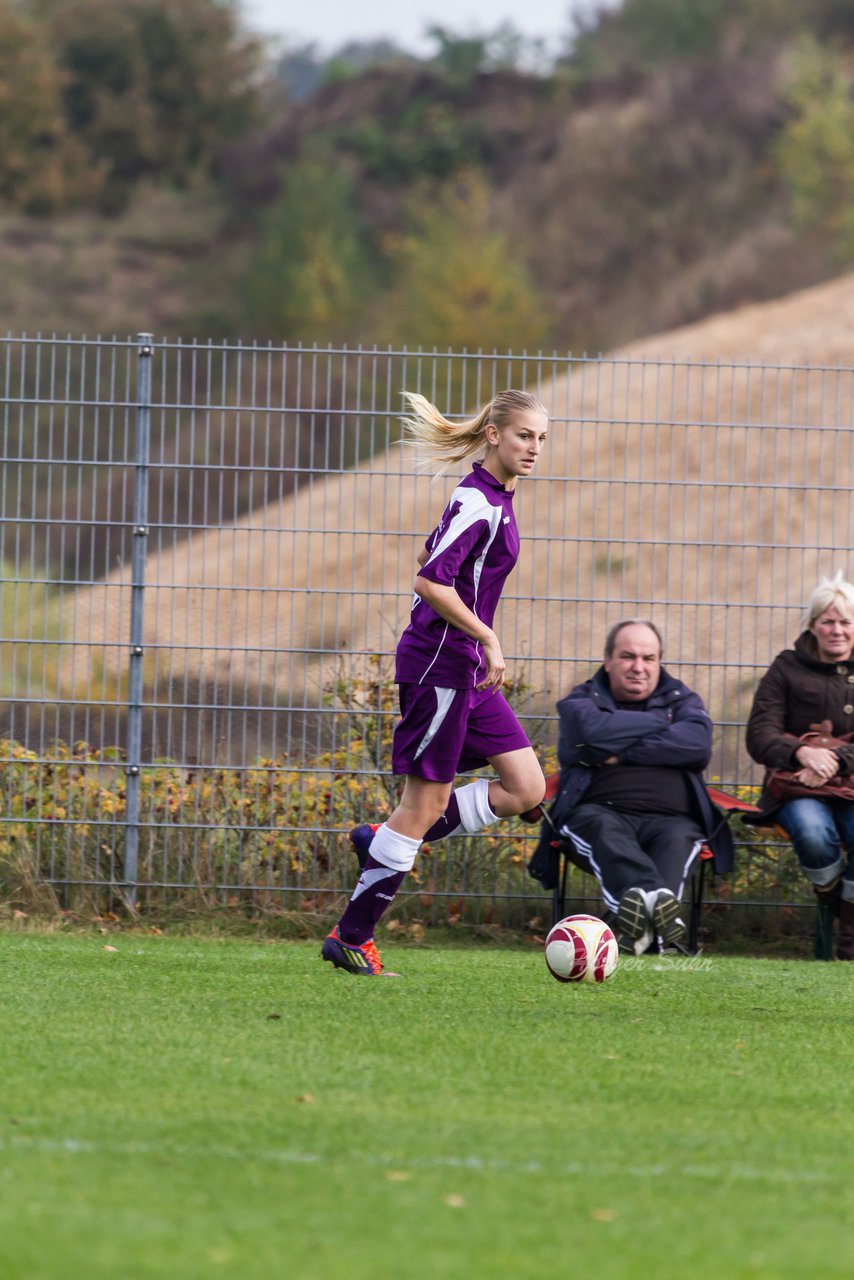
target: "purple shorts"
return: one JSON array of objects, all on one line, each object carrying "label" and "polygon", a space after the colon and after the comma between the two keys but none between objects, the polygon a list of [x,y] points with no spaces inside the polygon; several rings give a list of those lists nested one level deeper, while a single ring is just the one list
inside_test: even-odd
[{"label": "purple shorts", "polygon": [[481,768],[494,756],[532,746],[501,690],[449,689],[405,683],[399,685],[401,719],[395,727],[392,748],[392,770],[395,775],[415,776],[430,781],[450,783],[457,774]]}]

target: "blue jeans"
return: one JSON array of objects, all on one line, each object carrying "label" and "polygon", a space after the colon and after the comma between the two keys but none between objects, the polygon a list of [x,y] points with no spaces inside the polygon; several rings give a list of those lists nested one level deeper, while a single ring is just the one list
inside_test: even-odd
[{"label": "blue jeans", "polygon": [[854,802],[842,800],[829,800],[805,797],[788,801],[781,805],[774,815],[775,820],[788,834],[805,875],[814,886],[821,887],[831,884],[843,874],[843,897],[854,901]]}]

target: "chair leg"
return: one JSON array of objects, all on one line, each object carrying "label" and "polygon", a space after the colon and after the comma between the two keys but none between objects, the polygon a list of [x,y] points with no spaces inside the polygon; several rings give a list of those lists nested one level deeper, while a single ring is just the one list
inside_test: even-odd
[{"label": "chair leg", "polygon": [[561,851],[559,855],[559,864],[558,879],[553,891],[552,915],[554,924],[565,917],[566,888],[569,860]]},{"label": "chair leg", "polygon": [[691,954],[696,954],[699,946],[699,927],[702,909],[705,873],[705,860],[700,858],[691,877],[690,892],[690,908],[688,934],[688,946]]}]

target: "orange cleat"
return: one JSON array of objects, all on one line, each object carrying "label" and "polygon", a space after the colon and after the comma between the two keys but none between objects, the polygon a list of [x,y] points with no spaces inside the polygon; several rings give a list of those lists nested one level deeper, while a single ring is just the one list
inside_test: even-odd
[{"label": "orange cleat", "polygon": [[321,953],[323,960],[331,962],[335,967],[357,975],[398,977],[398,974],[385,972],[377,949],[372,938],[363,944],[347,943],[340,938],[337,924],[324,941]]}]

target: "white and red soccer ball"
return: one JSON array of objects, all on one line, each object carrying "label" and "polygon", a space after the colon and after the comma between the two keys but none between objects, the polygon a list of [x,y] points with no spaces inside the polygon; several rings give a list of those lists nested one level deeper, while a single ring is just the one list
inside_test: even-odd
[{"label": "white and red soccer ball", "polygon": [[602,982],[614,972],[618,959],[618,945],[614,933],[604,921],[591,915],[579,914],[566,917],[552,927],[545,941],[545,959],[549,971],[554,978],[563,983]]}]

